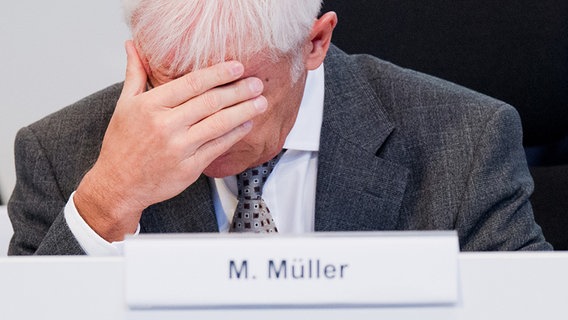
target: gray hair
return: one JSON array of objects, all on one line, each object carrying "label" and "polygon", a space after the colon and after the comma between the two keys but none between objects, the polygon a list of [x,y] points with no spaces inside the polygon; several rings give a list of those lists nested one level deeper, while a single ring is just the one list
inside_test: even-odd
[{"label": "gray hair", "polygon": [[244,62],[262,55],[274,60],[288,54],[292,62],[291,76],[295,82],[303,70],[302,47],[321,8],[322,0],[123,0],[126,21],[130,28],[136,45],[152,66],[164,68],[172,78],[222,61],[235,59]]}]

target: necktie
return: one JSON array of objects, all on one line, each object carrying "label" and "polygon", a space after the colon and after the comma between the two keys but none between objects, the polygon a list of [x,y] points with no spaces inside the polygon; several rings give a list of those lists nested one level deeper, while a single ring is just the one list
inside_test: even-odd
[{"label": "necktie", "polygon": [[238,198],[238,202],[229,231],[232,232],[238,232],[267,233],[278,232],[270,212],[262,198],[262,190],[265,182],[284,152],[284,150],[273,159],[257,167],[251,168],[237,175]]}]

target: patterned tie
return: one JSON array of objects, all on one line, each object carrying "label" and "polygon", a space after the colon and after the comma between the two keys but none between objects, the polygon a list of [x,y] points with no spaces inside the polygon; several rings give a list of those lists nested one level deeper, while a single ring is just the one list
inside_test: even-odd
[{"label": "patterned tie", "polygon": [[263,185],[281,157],[285,150],[283,150],[273,159],[257,167],[248,169],[237,176],[238,196],[238,203],[229,232],[238,232],[267,233],[278,232],[273,219],[262,197]]}]

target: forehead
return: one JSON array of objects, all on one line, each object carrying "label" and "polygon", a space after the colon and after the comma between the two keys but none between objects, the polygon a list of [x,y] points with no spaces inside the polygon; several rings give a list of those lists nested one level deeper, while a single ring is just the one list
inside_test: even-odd
[{"label": "forehead", "polygon": [[242,63],[244,64],[245,70],[242,78],[251,77],[257,77],[264,81],[269,80],[275,78],[289,78],[291,65],[290,61],[287,57],[282,57],[275,59],[261,55],[255,59],[254,57]]},{"label": "forehead", "polygon": [[[284,84],[283,82],[290,80],[290,69],[291,65],[289,57],[284,56],[278,57],[272,57],[266,54],[260,53],[249,58],[245,61],[241,61],[245,68],[242,79],[250,77],[257,77],[265,83],[265,92],[269,83],[272,82],[271,84],[277,83]],[[154,86],[160,85],[187,74],[187,72],[177,75],[172,75],[168,67],[160,66],[149,66]],[[234,59],[226,59],[227,62]]]}]

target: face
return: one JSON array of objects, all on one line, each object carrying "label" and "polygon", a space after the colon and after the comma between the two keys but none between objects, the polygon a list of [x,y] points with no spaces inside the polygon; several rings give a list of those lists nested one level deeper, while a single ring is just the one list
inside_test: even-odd
[{"label": "face", "polygon": [[[259,165],[271,159],[280,152],[287,136],[292,128],[296,118],[303,94],[306,77],[306,73],[302,74],[296,82],[292,82],[290,71],[291,63],[289,59],[283,58],[274,63],[268,59],[262,59],[244,63],[245,71],[243,78],[256,77],[262,80],[264,84],[263,94],[269,103],[266,111],[253,119],[253,128],[248,135],[215,160],[204,170],[204,174],[211,177],[223,177],[237,174],[248,168]],[[160,76],[159,70],[152,70],[152,85],[162,84],[168,81],[165,77]]]}]

